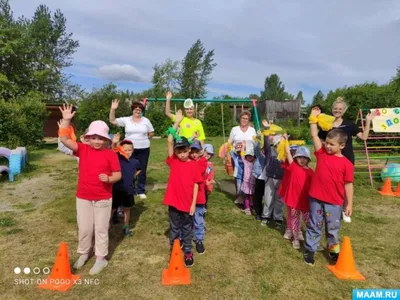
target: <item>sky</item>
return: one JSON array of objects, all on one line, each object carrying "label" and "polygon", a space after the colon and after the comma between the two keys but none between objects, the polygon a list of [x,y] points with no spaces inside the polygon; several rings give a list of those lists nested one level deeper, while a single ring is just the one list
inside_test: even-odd
[{"label": "sky", "polygon": [[214,58],[217,65],[212,74],[212,78],[208,85],[208,98],[225,94],[238,97],[246,97],[251,93],[259,94],[264,87],[265,78],[274,73],[278,74],[287,91],[295,95],[301,90],[307,103],[312,101],[313,95],[320,89],[326,94],[329,90],[351,85],[374,81],[380,84],[387,83],[396,72],[396,67],[400,65],[400,0],[341,0],[331,1],[309,0],[232,0],[228,1],[206,0],[151,0],[147,1],[123,0],[40,0],[10,0],[11,6],[15,16],[32,17],[37,6],[44,3],[53,12],[59,8],[67,19],[67,29],[80,44],[73,60],[73,66],[66,70],[73,81],[89,91],[112,81],[121,88],[138,92],[151,87],[152,67],[163,62],[168,58],[181,61],[199,37],[207,50],[215,50]]}]

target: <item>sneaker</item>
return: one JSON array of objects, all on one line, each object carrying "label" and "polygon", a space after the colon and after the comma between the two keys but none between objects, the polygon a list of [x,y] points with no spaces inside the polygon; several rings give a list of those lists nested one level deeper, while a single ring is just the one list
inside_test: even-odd
[{"label": "sneaker", "polygon": [[286,229],[284,234],[283,237],[284,239],[291,240],[293,237],[293,233],[291,229]]},{"label": "sneaker", "polygon": [[196,241],[196,250],[198,254],[203,254],[205,253],[205,249],[202,241]]},{"label": "sneaker", "polygon": [[89,258],[88,254],[84,254],[80,256],[77,261],[73,264],[73,268],[77,270],[81,269],[84,265],[88,259]]},{"label": "sneaker", "polygon": [[304,253],[304,259],[305,263],[309,265],[314,266],[315,262],[314,257],[314,252],[311,252],[307,250]]},{"label": "sneaker", "polygon": [[139,198],[143,200],[143,199],[147,199],[147,196],[144,194],[138,194]]},{"label": "sneaker", "polygon": [[124,215],[124,211],[123,207],[118,207],[117,212],[117,217],[123,217]]},{"label": "sneaker", "polygon": [[125,236],[133,236],[133,233],[129,227],[127,226],[125,227],[124,225],[123,232]]},{"label": "sneaker", "polygon": [[262,219],[261,224],[262,226],[266,226],[271,223],[271,219],[269,218],[265,218],[267,219]]},{"label": "sneaker", "polygon": [[185,252],[184,258],[185,266],[188,268],[192,267],[194,264],[193,253],[191,252],[187,252],[186,254]]},{"label": "sneaker", "polygon": [[351,223],[351,217],[347,216],[344,211],[342,214],[343,221],[346,223]]},{"label": "sneaker", "polygon": [[280,230],[282,227],[283,222],[281,221],[275,221],[275,229]]},{"label": "sneaker", "polygon": [[294,249],[300,249],[301,248],[300,245],[300,241],[298,239],[294,239],[296,240],[293,240],[292,244]]},{"label": "sneaker", "polygon": [[317,251],[319,252],[323,252],[325,250],[324,247],[319,244],[317,246]]},{"label": "sneaker", "polygon": [[108,261],[105,259],[101,260],[96,260],[96,261],[93,267],[90,269],[89,274],[91,275],[95,275],[99,273],[108,265]]},{"label": "sneaker", "polygon": [[238,204],[243,204],[243,202],[240,198],[236,198],[234,202],[234,204],[240,205]]},{"label": "sneaker", "polygon": [[329,258],[331,261],[331,262],[336,264],[337,261],[339,256],[339,253],[334,253],[330,252],[329,254]]},{"label": "sneaker", "polygon": [[300,230],[298,233],[294,233],[295,238],[299,240],[300,241],[304,241],[304,237],[302,232]]},{"label": "sneaker", "polygon": [[246,208],[244,211],[246,215],[251,216],[251,212],[250,208]]},{"label": "sneaker", "polygon": [[257,221],[261,221],[262,220],[260,215],[256,215],[256,219]]}]

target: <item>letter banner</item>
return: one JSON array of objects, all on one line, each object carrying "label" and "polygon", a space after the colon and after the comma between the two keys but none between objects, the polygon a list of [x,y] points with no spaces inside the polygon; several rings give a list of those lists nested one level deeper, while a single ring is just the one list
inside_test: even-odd
[{"label": "letter banner", "polygon": [[370,109],[371,113],[374,112],[376,113],[376,117],[373,119],[372,124],[372,128],[374,132],[383,132],[400,133],[400,108],[376,108],[374,109]]}]

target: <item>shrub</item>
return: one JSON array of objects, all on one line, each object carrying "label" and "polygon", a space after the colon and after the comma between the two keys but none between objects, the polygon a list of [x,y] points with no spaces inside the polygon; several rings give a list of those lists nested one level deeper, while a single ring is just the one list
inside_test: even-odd
[{"label": "shrub", "polygon": [[132,115],[130,108],[130,98],[132,98],[131,93],[118,91],[116,86],[112,84],[108,84],[102,88],[94,91],[86,96],[83,100],[79,102],[75,120],[79,134],[89,127],[91,122],[97,120],[101,120],[107,123],[110,128],[110,133],[121,132],[123,129],[110,124],[109,120],[109,116],[112,100],[116,98],[120,100],[119,106],[116,112],[116,117],[123,117]]},{"label": "shrub", "polygon": [[[203,125],[206,136],[212,137],[219,136],[223,135],[222,119],[221,108],[221,103],[213,103],[206,106],[205,111],[205,115]],[[228,104],[223,104],[223,112],[224,120],[225,136],[228,136],[230,131],[232,127],[237,125],[233,118]]]},{"label": "shrub", "polygon": [[8,101],[0,99],[0,145],[10,148],[14,148],[19,146],[24,147],[34,147],[39,145],[44,136],[43,128],[44,122],[48,115],[41,94],[32,92],[22,97]]},{"label": "shrub", "polygon": [[148,110],[146,111],[145,115],[151,122],[155,130],[155,135],[160,136],[164,136],[165,131],[167,130],[169,126],[172,126],[172,123],[169,118],[165,115],[163,103],[151,103],[149,106]]}]

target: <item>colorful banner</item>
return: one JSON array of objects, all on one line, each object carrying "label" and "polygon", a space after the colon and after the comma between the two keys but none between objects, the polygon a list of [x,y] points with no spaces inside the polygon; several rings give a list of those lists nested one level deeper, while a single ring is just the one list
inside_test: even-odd
[{"label": "colorful banner", "polygon": [[373,119],[372,123],[373,127],[372,128],[374,132],[386,132],[399,133],[400,131],[400,108],[377,108],[375,109],[370,109],[371,113],[374,112],[376,113],[376,117]]}]

